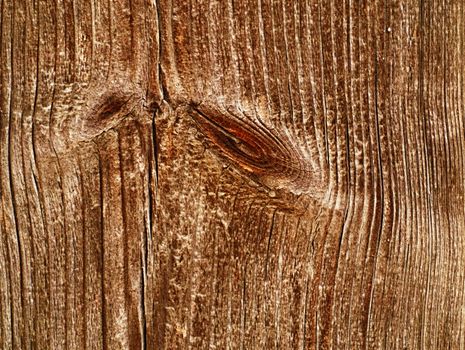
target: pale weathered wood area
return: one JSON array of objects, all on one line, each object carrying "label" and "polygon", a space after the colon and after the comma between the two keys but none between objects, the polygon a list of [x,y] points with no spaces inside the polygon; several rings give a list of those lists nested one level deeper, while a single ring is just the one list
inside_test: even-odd
[{"label": "pale weathered wood area", "polygon": [[465,83],[465,2],[461,0],[372,0],[1,0],[0,33],[0,349],[465,349]]}]

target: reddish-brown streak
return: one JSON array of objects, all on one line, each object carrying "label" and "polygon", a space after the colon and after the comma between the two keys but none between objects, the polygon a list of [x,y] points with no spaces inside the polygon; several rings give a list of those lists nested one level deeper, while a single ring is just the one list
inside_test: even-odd
[{"label": "reddish-brown streak", "polygon": [[201,106],[203,108],[195,107],[190,108],[189,112],[199,129],[220,153],[240,169],[254,177],[258,177],[269,186],[275,186],[282,187],[282,183],[292,183],[295,190],[296,185],[301,189],[308,187],[310,177],[303,158],[300,153],[262,127],[240,118],[231,114],[227,114]]},{"label": "reddish-brown streak", "polygon": [[259,136],[255,136],[246,126],[240,126],[238,122],[226,119],[223,115],[217,114],[208,116],[203,112],[197,109],[192,109],[191,114],[201,132],[218,148],[222,151],[227,158],[254,173],[259,174],[267,167],[267,156],[266,151],[270,146],[266,144],[266,140],[261,140]]}]

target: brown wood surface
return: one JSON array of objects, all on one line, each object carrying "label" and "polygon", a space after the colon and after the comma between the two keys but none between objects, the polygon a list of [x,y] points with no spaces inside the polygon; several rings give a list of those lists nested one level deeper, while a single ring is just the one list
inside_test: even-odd
[{"label": "brown wood surface", "polygon": [[0,33],[0,349],[465,349],[465,171],[464,80],[465,2],[461,0],[369,0],[1,0]]}]

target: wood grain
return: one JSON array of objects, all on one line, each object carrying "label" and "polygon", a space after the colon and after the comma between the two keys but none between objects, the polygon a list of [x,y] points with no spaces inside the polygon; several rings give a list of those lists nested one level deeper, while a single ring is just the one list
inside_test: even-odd
[{"label": "wood grain", "polygon": [[464,77],[465,5],[462,1],[241,0],[237,1],[191,0],[5,0],[1,1],[0,34],[0,349],[464,349],[465,337]]}]

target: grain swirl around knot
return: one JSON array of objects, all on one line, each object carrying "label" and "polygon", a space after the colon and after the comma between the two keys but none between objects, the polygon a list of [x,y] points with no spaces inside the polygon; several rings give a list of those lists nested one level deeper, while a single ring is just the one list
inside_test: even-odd
[{"label": "grain swirl around knot", "polygon": [[206,106],[189,106],[188,112],[195,122],[198,129],[207,139],[220,156],[225,158],[239,170],[245,173],[254,180],[269,188],[281,188],[300,193],[309,191],[312,183],[312,173],[307,161],[295,146],[286,140],[279,137],[261,125],[253,122],[249,119],[241,118],[229,112],[222,112]]}]

